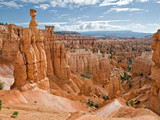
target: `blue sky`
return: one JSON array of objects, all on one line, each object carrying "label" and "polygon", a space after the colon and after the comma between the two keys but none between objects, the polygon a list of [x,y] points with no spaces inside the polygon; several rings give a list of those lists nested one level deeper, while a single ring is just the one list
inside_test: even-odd
[{"label": "blue sky", "polygon": [[0,22],[14,23],[20,26],[27,27],[30,21],[29,9],[33,8],[37,10],[37,14],[36,19],[39,24],[38,28],[44,29],[44,25],[54,25],[56,31],[97,31],[120,30],[131,30],[137,32],[149,32],[154,33],[160,26],[160,0],[0,0]]}]

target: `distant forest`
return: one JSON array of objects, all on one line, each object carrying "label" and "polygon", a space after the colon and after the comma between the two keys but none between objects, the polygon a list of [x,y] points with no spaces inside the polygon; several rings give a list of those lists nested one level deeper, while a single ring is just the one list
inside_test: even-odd
[{"label": "distant forest", "polygon": [[0,25],[8,25],[8,23],[6,23],[0,22]]}]

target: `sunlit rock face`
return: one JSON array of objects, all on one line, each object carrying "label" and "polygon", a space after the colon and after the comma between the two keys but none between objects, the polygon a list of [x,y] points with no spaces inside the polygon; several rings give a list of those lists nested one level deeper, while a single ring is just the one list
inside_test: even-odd
[{"label": "sunlit rock face", "polygon": [[15,58],[16,58],[19,44],[19,42],[23,32],[22,31],[22,27],[19,27],[15,25],[9,24],[11,25],[1,27],[0,31],[3,33],[1,37],[2,43],[2,56],[3,60],[7,61],[14,62]]},{"label": "sunlit rock face", "polygon": [[138,57],[136,57],[134,64],[132,68],[132,78],[138,76],[142,75],[149,76],[151,75],[151,68],[153,64],[152,59],[152,53],[150,52],[145,52],[143,53],[142,54],[142,55]]},{"label": "sunlit rock face", "polygon": [[[113,67],[110,63],[109,55],[103,55],[99,52],[97,53],[93,53],[90,51],[86,51],[83,49],[78,49],[73,53],[68,53],[67,56],[68,62],[72,73],[76,74],[85,75],[91,75],[93,78],[94,83],[95,83],[106,88],[107,93],[108,91],[108,95],[110,98],[114,98],[121,95],[122,94],[122,90],[120,82],[120,76],[118,76],[119,74],[112,70],[112,66]],[[87,93],[84,91],[91,91],[93,92],[95,88],[88,87],[89,85],[83,85],[83,89],[81,89],[81,93],[88,95],[89,95],[89,92]],[[87,86],[88,88],[87,90]],[[100,93],[99,94],[100,96]]]},{"label": "sunlit rock face", "polygon": [[155,64],[153,66],[151,70],[151,78],[153,79],[152,81],[152,85],[151,90],[152,96],[150,102],[151,100],[150,105],[150,106],[152,110],[160,115],[160,73],[159,75],[160,71],[160,30],[158,30],[153,36],[154,40],[152,44],[153,52],[152,60]]},{"label": "sunlit rock face", "polygon": [[71,75],[70,68],[66,60],[66,56],[64,44],[63,43],[59,41],[55,41],[54,28],[54,26],[45,26],[45,32],[44,30],[45,40],[44,38],[45,49],[47,57],[47,75],[50,77],[56,76],[61,79],[68,80],[70,79],[70,73]]},{"label": "sunlit rock face", "polygon": [[15,61],[15,65],[14,74],[15,81],[11,88],[17,88],[23,91],[37,87],[48,91],[49,89],[49,81],[46,74],[47,72],[47,60],[43,42],[44,36],[41,30],[37,28],[37,24],[38,25],[35,19],[36,13],[37,12],[33,9],[31,9],[30,12],[32,19],[30,23],[30,27],[28,28],[23,28],[23,36],[20,41],[20,44],[18,50],[17,57]]}]

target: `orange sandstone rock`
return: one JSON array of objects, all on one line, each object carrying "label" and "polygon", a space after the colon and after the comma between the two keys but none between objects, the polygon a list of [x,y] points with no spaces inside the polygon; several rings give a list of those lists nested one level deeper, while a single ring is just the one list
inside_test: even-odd
[{"label": "orange sandstone rock", "polygon": [[153,51],[152,60],[155,64],[152,68],[151,71],[151,78],[153,79],[152,82],[151,90],[152,96],[150,100],[150,102],[149,106],[152,110],[160,115],[160,73],[159,75],[160,71],[160,35],[159,37],[160,33],[160,30],[158,30],[153,36],[154,40],[152,44]]},{"label": "orange sandstone rock", "polygon": [[146,53],[142,53],[142,54],[140,57],[136,57],[135,62],[132,68],[132,77],[134,77],[138,76],[142,74],[143,75],[150,76],[151,72],[151,68],[153,64],[152,59],[152,53],[148,52],[144,52]]},{"label": "orange sandstone rock", "polygon": [[[14,75],[15,79],[15,83],[12,86],[12,88],[20,88],[21,91],[26,91],[24,90],[35,88],[33,87],[38,87],[45,90],[49,90],[49,81],[46,75],[47,71],[47,64],[46,53],[45,53],[43,41],[44,37],[42,31],[37,28],[37,24],[38,25],[35,19],[36,13],[36,11],[34,10],[30,10],[30,14],[32,18],[32,19],[30,23],[30,28],[24,28],[23,31],[23,36],[18,52],[15,65]],[[19,75],[17,74],[22,73]]]}]

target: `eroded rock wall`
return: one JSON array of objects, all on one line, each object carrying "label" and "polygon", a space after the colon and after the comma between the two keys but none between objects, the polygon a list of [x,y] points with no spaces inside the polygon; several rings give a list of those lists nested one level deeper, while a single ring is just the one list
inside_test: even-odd
[{"label": "eroded rock wall", "polygon": [[160,39],[159,34],[160,36],[160,30],[158,30],[153,36],[154,40],[152,44],[153,52],[152,60],[154,63],[154,64],[151,70],[151,76],[152,80],[151,93],[152,95],[150,96],[152,96],[150,100],[150,104],[149,104],[151,109],[155,112],[159,114],[160,116],[160,73],[159,75],[160,71]]},{"label": "eroded rock wall", "polygon": [[136,57],[134,64],[132,68],[132,72],[131,70],[132,74],[132,78],[137,76],[141,76],[140,75],[142,76],[145,75],[146,76],[150,76],[151,74],[151,68],[153,64],[152,59],[152,53],[150,52],[146,52],[142,53],[142,55],[138,57]]},{"label": "eroded rock wall", "polygon": [[[107,94],[110,98],[114,98],[121,95],[122,93],[122,88],[120,82],[120,77],[118,72],[112,70],[113,68],[113,67],[110,63],[109,55],[105,54],[106,55],[102,55],[99,51],[98,53],[93,53],[89,51],[85,51],[84,49],[81,49],[77,50],[73,53],[68,53],[67,56],[70,68],[72,73],[80,75],[86,75],[93,76],[92,80],[93,82],[94,83],[105,88],[107,92]],[[81,89],[81,93],[88,95],[94,91],[100,91],[94,93],[98,93],[98,96],[100,96],[104,95],[103,92],[95,87],[91,87],[91,86],[87,84],[88,85],[83,85],[83,88]],[[91,91],[89,92],[86,91]]]},{"label": "eroded rock wall", "polygon": [[10,24],[10,26],[9,24],[6,28],[6,31],[4,35],[3,33],[2,44],[2,58],[7,61],[14,61],[17,55],[18,48],[19,44],[20,38],[22,35],[22,28],[15,25]]}]

